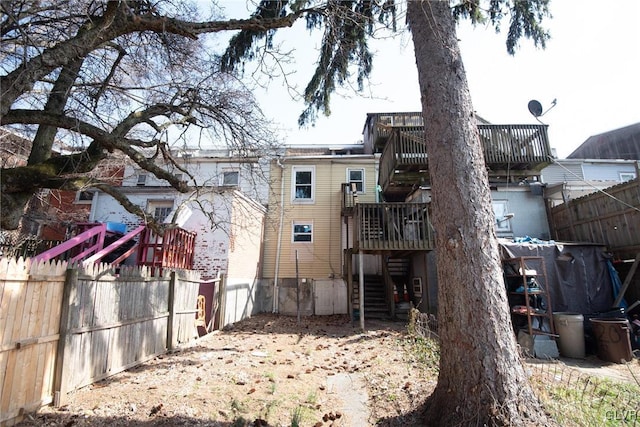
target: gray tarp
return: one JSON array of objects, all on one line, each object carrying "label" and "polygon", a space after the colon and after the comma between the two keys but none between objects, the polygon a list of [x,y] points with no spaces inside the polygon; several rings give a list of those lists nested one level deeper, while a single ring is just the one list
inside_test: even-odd
[{"label": "gray tarp", "polygon": [[536,256],[543,257],[547,276],[547,285],[550,296],[552,312],[573,312],[583,314],[590,314],[611,309],[614,300],[612,282],[608,269],[606,247],[599,245],[564,243],[517,243],[509,241],[501,240],[500,245],[503,258],[526,256]]}]

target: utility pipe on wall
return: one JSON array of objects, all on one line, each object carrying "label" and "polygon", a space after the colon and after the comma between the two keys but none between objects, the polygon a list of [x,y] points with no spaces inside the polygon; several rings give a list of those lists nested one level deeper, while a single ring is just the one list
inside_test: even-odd
[{"label": "utility pipe on wall", "polygon": [[278,286],[279,274],[279,265],[281,249],[282,234],[284,215],[284,202],[285,176],[284,169],[285,167],[279,158],[275,160],[277,164],[281,169],[281,175],[280,173],[281,185],[280,216],[279,221],[277,245],[276,256],[274,280],[273,303],[273,313],[278,313],[279,307],[278,301],[279,297],[279,290]]}]

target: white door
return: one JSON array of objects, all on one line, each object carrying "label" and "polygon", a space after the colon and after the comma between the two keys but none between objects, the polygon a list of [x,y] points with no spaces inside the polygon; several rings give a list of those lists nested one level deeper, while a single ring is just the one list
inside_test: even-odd
[{"label": "white door", "polygon": [[324,280],[314,280],[315,310],[315,315],[348,314],[347,293],[347,287],[343,280],[339,279],[328,279]]},{"label": "white door", "polygon": [[348,314],[348,299],[347,286],[344,280],[338,279],[340,280],[334,280],[333,289],[333,303],[334,314]]},{"label": "white door", "polygon": [[314,280],[315,296],[315,315],[329,315],[333,314],[333,280]]}]

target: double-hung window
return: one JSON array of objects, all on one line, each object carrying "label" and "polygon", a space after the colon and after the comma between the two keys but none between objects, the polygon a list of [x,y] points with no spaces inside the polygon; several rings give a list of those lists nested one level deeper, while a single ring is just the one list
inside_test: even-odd
[{"label": "double-hung window", "polygon": [[347,169],[347,181],[350,185],[349,186],[350,191],[354,189],[359,193],[364,193],[365,186],[364,185],[364,169]]},{"label": "double-hung window", "polygon": [[300,166],[294,166],[292,169],[292,201],[299,203],[313,203],[315,195],[315,168],[311,166],[304,167]]},{"label": "double-hung window", "polygon": [[292,242],[313,242],[313,227],[312,223],[308,221],[304,222],[300,221],[294,221],[293,226],[293,231]]},{"label": "double-hung window", "polygon": [[164,222],[173,210],[173,206],[174,204],[173,200],[149,200],[147,203],[147,212],[151,214],[154,219],[159,222]]}]

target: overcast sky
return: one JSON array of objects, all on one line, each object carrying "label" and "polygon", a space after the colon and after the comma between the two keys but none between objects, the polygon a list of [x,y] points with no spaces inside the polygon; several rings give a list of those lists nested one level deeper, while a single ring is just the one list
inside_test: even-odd
[{"label": "overcast sky", "polygon": [[[549,125],[550,139],[560,158],[564,158],[590,136],[635,123],[640,122],[640,24],[640,0],[613,0],[609,2],[590,0],[552,0],[550,6],[553,18],[546,21],[552,37],[545,50],[535,49],[529,40],[523,39],[515,56],[506,54],[505,34],[496,34],[492,28],[472,27],[464,22],[457,30],[473,102],[476,113],[495,124],[538,124],[526,106],[531,99],[539,100],[545,113],[539,120]],[[292,100],[283,87],[281,80],[275,79],[266,91],[256,91],[266,114],[278,121],[288,144],[326,143],[343,144],[354,143],[362,138],[362,129],[367,112],[415,111],[420,109],[415,60],[411,36],[406,33],[393,39],[371,44],[377,52],[370,84],[363,95],[358,96],[348,89],[333,97],[330,118],[321,117],[312,129],[297,129],[297,118],[303,107],[303,103]],[[290,64],[289,80],[302,90],[311,74],[318,44],[303,30],[294,28],[281,33],[284,48],[294,49],[295,64]],[[243,0],[230,0],[228,12],[245,10]],[[555,98],[558,104],[550,109]]]}]

